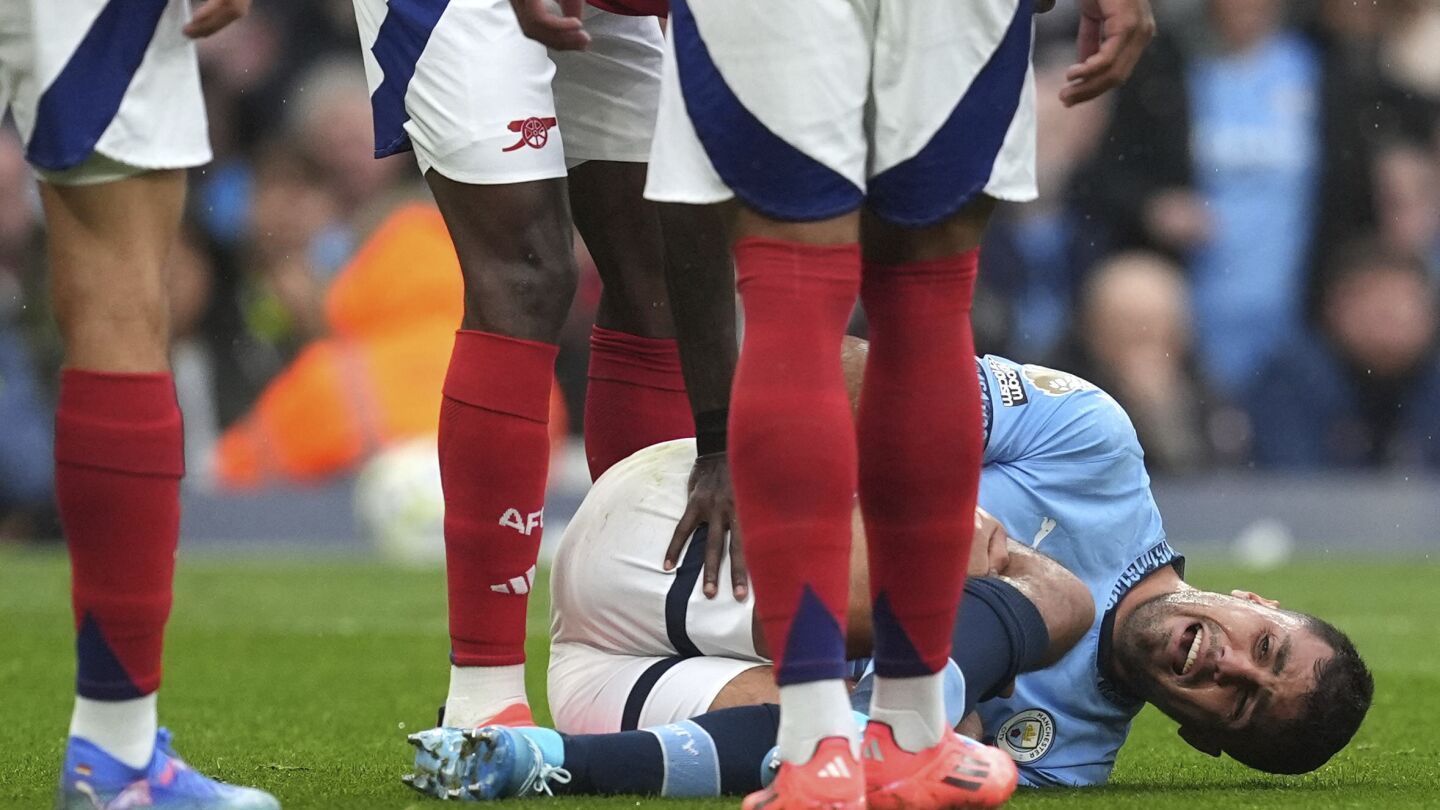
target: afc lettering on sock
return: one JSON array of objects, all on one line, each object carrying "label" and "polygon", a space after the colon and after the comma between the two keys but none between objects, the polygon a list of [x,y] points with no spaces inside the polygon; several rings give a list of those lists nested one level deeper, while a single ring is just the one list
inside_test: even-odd
[{"label": "afc lettering on sock", "polygon": [[512,507],[505,510],[501,516],[498,525],[513,529],[526,537],[531,536],[536,530],[543,529],[543,509],[522,515],[520,510]]}]

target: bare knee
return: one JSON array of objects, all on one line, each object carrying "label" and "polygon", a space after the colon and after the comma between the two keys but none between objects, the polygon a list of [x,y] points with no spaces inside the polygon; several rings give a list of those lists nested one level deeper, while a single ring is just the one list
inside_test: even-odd
[{"label": "bare knee", "polygon": [[603,327],[648,337],[667,338],[675,334],[665,283],[666,249],[658,206],[643,199],[647,164],[591,160],[571,170],[569,178],[570,201],[576,226],[599,272],[604,287],[595,322]]},{"label": "bare knee", "polygon": [[907,228],[885,221],[867,210],[863,219],[862,230],[866,261],[882,264],[895,264],[936,259],[968,252],[978,247],[995,205],[995,199],[981,196],[950,217],[933,225],[917,229]]},{"label": "bare knee", "polygon": [[73,367],[120,372],[158,371],[167,368],[170,336],[168,298],[162,293],[147,295],[106,294],[103,290],[63,291],[57,282],[54,304],[57,322],[65,347],[66,364]]},{"label": "bare knee", "polygon": [[739,706],[755,705],[779,702],[778,688],[774,680],[773,667],[766,665],[758,665],[742,672],[725,685],[712,701],[709,707],[710,712]]},{"label": "bare knee", "polygon": [[836,245],[853,244],[860,239],[861,213],[856,211],[825,220],[804,222],[789,222],[772,219],[746,208],[741,208],[735,215],[733,228],[737,239],[749,237],[776,239],[789,242],[816,245]]},{"label": "bare knee", "polygon": [[166,260],[176,239],[184,193],[183,172],[152,172],[123,180],[91,186],[59,186],[41,184],[47,220],[53,305],[64,342],[67,365],[97,370],[131,372],[162,370],[168,366],[169,302]]},{"label": "bare knee", "polygon": [[474,185],[455,182],[430,171],[426,176],[454,241],[465,282],[465,304],[464,327],[533,340],[555,342],[563,325],[576,289],[578,275],[573,254],[573,234],[563,178],[502,185]]}]

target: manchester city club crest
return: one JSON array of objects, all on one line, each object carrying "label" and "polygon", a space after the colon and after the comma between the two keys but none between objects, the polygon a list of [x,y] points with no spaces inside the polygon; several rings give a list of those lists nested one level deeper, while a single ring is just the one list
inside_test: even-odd
[{"label": "manchester city club crest", "polygon": [[1030,709],[1017,714],[1004,723],[999,729],[995,739],[995,744],[1007,752],[1017,763],[1031,763],[1044,756],[1054,742],[1055,724],[1050,714],[1045,711],[1037,709]]}]

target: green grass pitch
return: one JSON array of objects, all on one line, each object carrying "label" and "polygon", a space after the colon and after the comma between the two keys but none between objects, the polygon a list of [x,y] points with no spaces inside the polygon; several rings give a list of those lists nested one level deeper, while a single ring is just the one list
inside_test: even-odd
[{"label": "green grass pitch", "polygon": [[[176,730],[178,748],[195,767],[230,781],[263,786],[278,795],[286,808],[421,808],[434,804],[410,794],[398,781],[409,754],[402,735],[430,725],[445,689],[446,665],[443,578],[439,572],[402,571],[371,562],[281,559],[235,561],[182,556],[167,647],[166,683],[161,702],[162,721]],[[1331,618],[1351,633],[1377,673],[1377,699],[1369,720],[1352,747],[1318,774],[1285,780],[1254,774],[1231,762],[1210,760],[1185,748],[1166,719],[1148,709],[1137,722],[1110,787],[1083,791],[1021,792],[1012,805],[1125,808],[1173,806],[1231,808],[1425,807],[1440,803],[1440,567],[1422,560],[1369,562],[1353,559],[1315,559],[1261,575],[1196,561],[1190,571],[1194,583],[1219,589],[1246,587]],[[0,808],[47,808],[59,765],[69,709],[73,669],[66,567],[61,553],[0,551]],[[642,798],[572,799],[532,800],[549,807],[738,807],[733,799],[687,802]],[[531,693],[544,713],[544,594],[531,605]]]}]

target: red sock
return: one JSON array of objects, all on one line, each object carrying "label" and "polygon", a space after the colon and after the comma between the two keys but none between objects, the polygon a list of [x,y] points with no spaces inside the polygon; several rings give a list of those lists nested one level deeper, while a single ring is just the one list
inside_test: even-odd
[{"label": "red sock", "polygon": [[852,511],[856,480],[855,432],[840,359],[841,341],[858,293],[860,258],[858,245],[816,246],[753,238],[740,241],[734,249],[746,323],[730,409],[729,454],[739,520],[744,527],[747,556],[764,631],[781,685],[842,677]]},{"label": "red sock", "polygon": [[532,587],[543,525],[543,508],[549,457],[548,414],[557,346],[463,329],[457,335],[443,391],[439,438],[440,464],[445,500],[445,531],[452,663],[458,666],[505,666],[523,663],[528,595]]},{"label": "red sock", "polygon": [[584,418],[585,447],[592,479],[597,479],[616,462],[645,447],[669,440],[694,436],[694,426],[681,369],[677,342],[673,339],[648,338],[594,326],[590,341],[591,350]]},{"label": "red sock", "polygon": [[871,590],[875,614],[875,657],[877,674],[888,677],[911,677],[940,671],[948,656],[972,538],[983,445],[980,394],[975,367],[970,315],[979,251],[956,256],[899,265],[865,265],[862,296],[870,329],[870,349],[857,426],[860,457],[859,493],[867,532]]},{"label": "red sock", "polygon": [[65,369],[62,374],[56,425],[56,492],[71,562],[73,605],[77,630],[77,694],[102,701],[131,699],[156,691],[161,683],[163,634],[171,605],[174,562],[179,530],[179,483],[184,471],[182,419],[169,373],[124,374]]}]

